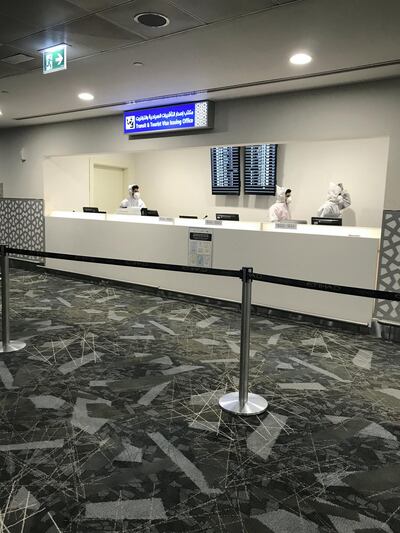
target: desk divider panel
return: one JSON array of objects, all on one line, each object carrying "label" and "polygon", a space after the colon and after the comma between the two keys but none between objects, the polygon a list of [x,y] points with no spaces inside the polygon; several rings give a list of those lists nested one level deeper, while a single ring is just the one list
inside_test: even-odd
[{"label": "desk divider panel", "polygon": [[[380,290],[400,292],[400,210],[385,210],[383,216],[378,273],[377,288]],[[381,300],[376,300],[375,309],[375,317],[379,320],[387,321],[396,324],[400,324],[400,302]]]},{"label": "desk divider panel", "polygon": [[[0,243],[11,247],[39,251],[45,251],[45,232],[44,203],[44,199],[6,198],[0,198]],[[43,264],[45,260],[42,258],[12,255],[11,258],[17,258]]]}]

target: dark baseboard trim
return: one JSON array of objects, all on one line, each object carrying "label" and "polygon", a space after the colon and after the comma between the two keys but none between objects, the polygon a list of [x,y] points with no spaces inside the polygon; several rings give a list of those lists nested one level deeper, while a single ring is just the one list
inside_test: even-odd
[{"label": "dark baseboard trim", "polygon": [[12,268],[20,268],[26,270],[32,271],[36,271],[38,268],[43,269],[43,266],[39,263],[27,260],[14,258],[10,257],[10,261],[9,261],[11,269]]},{"label": "dark baseboard trim", "polygon": [[289,319],[296,322],[301,322],[309,324],[328,328],[337,329],[360,334],[370,334],[370,329],[368,325],[355,323],[322,317],[283,310],[254,305],[252,307],[256,310],[256,314],[284,319]]},{"label": "dark baseboard trim", "polygon": [[385,340],[396,342],[400,342],[400,325],[379,320],[380,319],[373,319],[371,326],[371,334],[376,337]]},{"label": "dark baseboard trim", "polygon": [[[240,311],[240,303],[215,298],[196,295],[133,283],[102,278],[85,274],[75,273],[48,268],[40,265],[35,265],[36,270],[40,272],[45,272],[60,277],[85,281],[97,284],[120,287],[127,289],[134,289],[143,293],[155,295],[162,297],[203,305],[210,305],[229,310]],[[252,313],[256,315],[270,317],[275,317],[329,328],[361,334],[370,334],[371,331],[368,325],[354,323],[288,311],[256,305],[252,305]]]}]

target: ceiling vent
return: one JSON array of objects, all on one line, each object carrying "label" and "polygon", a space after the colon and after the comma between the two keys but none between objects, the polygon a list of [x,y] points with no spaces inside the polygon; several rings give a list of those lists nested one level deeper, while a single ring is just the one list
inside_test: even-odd
[{"label": "ceiling vent", "polygon": [[155,28],[159,28],[167,26],[171,21],[165,16],[159,13],[147,12],[138,14],[134,17],[134,21],[148,27]]},{"label": "ceiling vent", "polygon": [[34,57],[24,54],[20,53],[21,54],[17,54],[1,59],[2,62],[12,65],[15,65],[23,63],[28,62],[35,59]]}]

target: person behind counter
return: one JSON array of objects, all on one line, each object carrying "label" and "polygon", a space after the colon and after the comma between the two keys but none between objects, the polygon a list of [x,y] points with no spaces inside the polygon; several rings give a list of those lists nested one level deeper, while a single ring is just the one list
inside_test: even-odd
[{"label": "person behind counter", "polygon": [[289,208],[289,204],[291,203],[291,189],[287,189],[279,186],[277,186],[276,202],[270,207],[269,212],[269,218],[271,222],[277,222],[285,220],[290,220],[291,216]]},{"label": "person behind counter", "polygon": [[120,205],[121,208],[136,207],[141,209],[142,208],[146,208],[146,206],[143,200],[141,199],[139,190],[139,186],[133,184],[128,186],[128,198],[123,199]]},{"label": "person behind counter", "polygon": [[351,198],[349,193],[345,191],[342,183],[336,184],[332,182],[329,185],[327,200],[318,210],[317,216],[321,218],[342,218],[342,214],[341,211],[351,205]]}]

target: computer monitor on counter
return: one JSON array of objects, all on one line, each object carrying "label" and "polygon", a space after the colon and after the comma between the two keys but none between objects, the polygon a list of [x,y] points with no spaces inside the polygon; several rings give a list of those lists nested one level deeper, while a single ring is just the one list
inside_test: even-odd
[{"label": "computer monitor on counter", "polygon": [[239,221],[239,214],[227,213],[216,213],[216,220],[229,221]]},{"label": "computer monitor on counter", "polygon": [[325,225],[338,226],[342,226],[342,219],[340,218],[334,218],[316,217],[312,217],[311,222],[314,225]]},{"label": "computer monitor on counter", "polygon": [[141,208],[141,215],[144,216],[149,216],[158,217],[159,215],[158,211],[156,210],[152,210],[145,208]]}]

